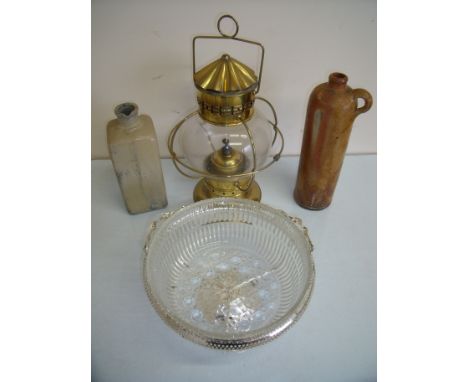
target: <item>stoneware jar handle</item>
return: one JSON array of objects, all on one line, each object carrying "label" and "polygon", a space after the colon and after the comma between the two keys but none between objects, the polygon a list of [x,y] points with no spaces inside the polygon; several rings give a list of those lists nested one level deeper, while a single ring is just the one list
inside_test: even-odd
[{"label": "stoneware jar handle", "polygon": [[[358,88],[353,90],[353,93],[356,104],[356,116],[362,113],[366,112],[372,107],[373,101],[371,94],[367,91],[368,90]],[[359,98],[362,98],[364,101],[364,105],[361,107],[357,107]]]}]

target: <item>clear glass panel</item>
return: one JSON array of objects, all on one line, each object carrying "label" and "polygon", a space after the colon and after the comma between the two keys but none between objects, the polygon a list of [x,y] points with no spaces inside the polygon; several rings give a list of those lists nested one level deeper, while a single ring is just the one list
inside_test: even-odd
[{"label": "clear glass panel", "polygon": [[[229,139],[229,143],[233,148],[241,151],[245,155],[248,162],[247,171],[251,171],[253,164],[253,152],[251,143],[247,132],[245,126],[241,124],[234,126],[220,126],[214,125],[202,119],[199,115],[196,115],[184,123],[179,130],[179,139],[180,155],[184,156],[190,165],[201,171],[206,171],[206,160],[209,155],[223,146],[223,139]],[[271,148],[273,136],[273,130],[272,126],[259,110],[255,110],[253,117],[245,123],[250,129],[255,147],[257,169],[265,163]]]}]

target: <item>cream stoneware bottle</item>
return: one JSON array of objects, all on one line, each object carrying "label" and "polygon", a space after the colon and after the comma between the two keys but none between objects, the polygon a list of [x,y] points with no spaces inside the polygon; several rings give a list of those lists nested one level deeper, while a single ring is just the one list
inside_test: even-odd
[{"label": "cream stoneware bottle", "polygon": [[124,200],[129,213],[134,214],[146,212],[152,210],[167,207],[167,200],[164,180],[161,165],[158,142],[152,119],[147,115],[138,115],[138,106],[134,103],[127,102],[116,106],[114,111],[117,118],[109,122],[107,126],[107,137],[108,149]]}]

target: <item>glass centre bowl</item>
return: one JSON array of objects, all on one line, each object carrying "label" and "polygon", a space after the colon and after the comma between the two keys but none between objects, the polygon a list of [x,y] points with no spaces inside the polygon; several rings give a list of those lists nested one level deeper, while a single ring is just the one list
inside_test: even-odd
[{"label": "glass centre bowl", "polygon": [[305,309],[310,298],[315,278],[315,270],[312,255],[313,246],[300,220],[290,217],[283,212],[261,203],[242,199],[219,198],[204,200],[163,215],[160,219],[152,224],[145,246],[144,271],[145,288],[152,304],[163,320],[184,337],[203,345],[214,348],[232,350],[249,348],[266,342],[275,338],[297,321]]}]

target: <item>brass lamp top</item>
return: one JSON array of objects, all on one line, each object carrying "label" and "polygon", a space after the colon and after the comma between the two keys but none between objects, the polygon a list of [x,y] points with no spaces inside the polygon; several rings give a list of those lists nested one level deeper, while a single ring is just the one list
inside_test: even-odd
[{"label": "brass lamp top", "polygon": [[255,92],[258,87],[258,79],[254,71],[246,65],[226,54],[220,58],[207,65],[194,74],[194,82],[199,92],[197,98],[199,105],[199,113],[202,118],[212,123],[219,125],[235,125],[250,119],[253,113],[253,105],[255,96]]},{"label": "brass lamp top", "polygon": [[200,91],[205,92],[226,95],[224,96],[242,94],[254,91],[258,83],[257,77],[254,71],[250,68],[227,54],[223,54],[221,58],[207,65],[194,74],[194,79],[195,85]]},{"label": "brass lamp top", "polygon": [[244,169],[245,163],[245,158],[244,154],[230,146],[228,139],[223,139],[224,146],[210,155],[208,165],[208,169],[211,173],[221,175],[230,175],[237,174],[241,173]]}]

